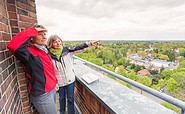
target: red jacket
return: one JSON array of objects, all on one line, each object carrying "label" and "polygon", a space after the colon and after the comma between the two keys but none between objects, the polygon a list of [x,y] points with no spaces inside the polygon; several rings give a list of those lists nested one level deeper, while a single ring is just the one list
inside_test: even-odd
[{"label": "red jacket", "polygon": [[40,95],[45,93],[49,92],[54,89],[57,83],[58,82],[56,77],[55,72],[52,61],[50,55],[51,53],[49,52],[48,54],[42,50],[38,48],[33,45],[30,45],[30,37],[33,36],[37,36],[38,32],[35,28],[29,28],[27,29],[22,31],[15,36],[13,38],[10,42],[7,47],[11,52],[17,58],[22,62],[23,66],[29,81],[28,88],[28,92],[34,96]]}]

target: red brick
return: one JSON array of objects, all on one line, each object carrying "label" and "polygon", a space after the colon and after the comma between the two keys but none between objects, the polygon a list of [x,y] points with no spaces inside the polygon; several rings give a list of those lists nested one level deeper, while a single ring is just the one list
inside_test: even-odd
[{"label": "red brick", "polygon": [[22,2],[23,3],[28,4],[28,0],[17,0],[18,2]]},{"label": "red brick", "polygon": [[5,42],[0,42],[0,50],[2,51],[6,49]]},{"label": "red brick", "polygon": [[15,59],[17,67],[22,67],[22,65],[20,61],[16,59]]},{"label": "red brick", "polygon": [[7,4],[7,8],[9,12],[10,11],[16,12],[16,9],[15,5],[9,4]]},{"label": "red brick", "polygon": [[1,113],[1,114],[5,114],[5,113],[4,109]]},{"label": "red brick", "polygon": [[29,101],[28,97],[23,97],[22,100],[22,102],[26,102]]},{"label": "red brick", "polygon": [[4,7],[0,7],[0,14],[2,14],[2,15],[7,17],[7,15],[6,11]]},{"label": "red brick", "polygon": [[1,103],[0,108],[0,112],[1,112],[6,102],[5,94],[0,100],[0,105]]},{"label": "red brick", "polygon": [[28,16],[28,11],[22,9],[18,9],[18,13],[22,15]]},{"label": "red brick", "polygon": [[35,9],[36,11],[35,7],[33,7],[27,4],[19,2],[17,2],[17,6],[22,9],[30,11],[35,13]]},{"label": "red brick", "polygon": [[7,102],[5,106],[5,109],[8,110],[9,110],[11,102],[14,101],[13,96],[14,94],[9,95],[11,96],[7,96],[8,98]]},{"label": "red brick", "polygon": [[[4,52],[0,52],[0,61],[3,61],[5,59],[5,55]],[[0,71],[1,72],[2,72],[2,68]]]},{"label": "red brick", "polygon": [[14,90],[16,91],[18,87],[17,79],[16,76],[13,80],[13,82],[11,84],[12,88],[16,89]]},{"label": "red brick", "polygon": [[18,84],[22,85],[27,84],[27,80],[28,79],[24,78],[18,82],[20,83]]},{"label": "red brick", "polygon": [[0,33],[0,41],[2,41],[3,40],[2,33],[1,31]]},{"label": "red brick", "polygon": [[20,73],[24,72],[24,69],[22,68],[18,68],[18,73]]},{"label": "red brick", "polygon": [[11,40],[10,34],[6,33],[2,33],[2,36],[3,40],[7,41]]},{"label": "red brick", "polygon": [[13,26],[18,26],[18,24],[17,20],[10,20],[10,25]]},{"label": "red brick", "polygon": [[1,16],[0,18],[1,22],[7,25],[8,25],[8,20],[5,16]]},{"label": "red brick", "polygon": [[23,105],[25,107],[29,107],[30,103],[29,105],[29,100],[28,102],[24,102]]},{"label": "red brick", "polygon": [[27,10],[31,12],[36,13],[36,11],[35,7],[27,7]]},{"label": "red brick", "polygon": [[24,79],[25,77],[25,75],[23,74],[19,74],[17,77],[18,80]]},{"label": "red brick", "polygon": [[15,0],[7,0],[7,3],[15,4]]},{"label": "red brick", "polygon": [[[6,89],[10,86],[10,82],[13,81],[9,78],[11,77],[9,75],[6,79],[5,83],[6,85]],[[8,73],[7,72],[7,74],[8,74]]]},{"label": "red brick", "polygon": [[10,96],[10,95],[12,88],[9,86],[6,91],[6,96]]},{"label": "red brick", "polygon": [[21,15],[19,15],[20,21],[28,22],[32,23],[36,23],[38,21],[35,19],[33,19],[29,17]]},{"label": "red brick", "polygon": [[3,24],[2,26],[3,28],[4,33],[5,32],[9,32],[9,27],[5,24]]},{"label": "red brick", "polygon": [[26,22],[19,21],[18,24],[19,27],[21,28],[25,28],[25,29],[29,27],[30,27],[30,23]]},{"label": "red brick", "polygon": [[31,6],[35,8],[36,6],[35,2],[34,2],[30,0],[28,0],[28,4]]},{"label": "red brick", "polygon": [[[5,62],[7,61],[4,62],[0,65],[3,65],[3,66],[4,67],[6,67],[2,69],[4,70],[3,71],[2,73],[3,77],[2,75],[3,80],[4,80],[8,77],[8,73],[7,69],[5,69],[7,67],[5,66],[4,65],[7,64]],[[5,80],[4,82],[5,86],[5,90],[7,86],[6,85]]]},{"label": "red brick", "polygon": [[3,31],[3,25],[4,24],[0,23],[0,31]]},{"label": "red brick", "polygon": [[12,19],[17,19],[17,14],[14,12],[9,12],[8,15],[9,13],[9,18]]},{"label": "red brick", "polygon": [[18,33],[19,32],[19,28],[11,28],[13,34],[14,33]]},{"label": "red brick", "polygon": [[20,101],[17,107],[17,110],[15,114],[22,114],[21,108],[22,109]]},{"label": "red brick", "polygon": [[30,112],[30,110],[31,112],[30,107],[27,107],[23,109],[24,113]]},{"label": "red brick", "polygon": [[35,18],[37,18],[37,15],[35,13],[31,12],[29,12],[29,16]]},{"label": "red brick", "polygon": [[27,89],[27,85],[19,85],[21,86],[20,89],[22,91],[28,90]]},{"label": "red brick", "polygon": [[4,0],[0,0],[0,6],[5,7],[5,1]]}]

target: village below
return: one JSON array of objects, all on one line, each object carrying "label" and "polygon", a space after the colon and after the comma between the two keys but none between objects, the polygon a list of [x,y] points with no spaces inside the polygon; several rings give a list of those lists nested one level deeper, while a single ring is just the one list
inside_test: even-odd
[{"label": "village below", "polygon": [[[181,41],[169,41],[167,42],[163,41],[157,42],[159,41],[109,41],[101,41],[100,46],[98,47],[93,47],[89,48],[82,53],[75,55],[88,61],[105,68],[123,76],[127,78],[131,79],[144,85],[159,91],[174,97],[180,100],[185,101],[185,58],[184,60],[185,54],[185,42]],[[117,79],[110,75],[106,75],[109,77],[116,80],[120,83],[132,89],[133,89],[131,85]],[[74,46],[85,41],[69,41],[64,44]],[[171,105],[163,103],[163,105]],[[168,106],[166,107],[172,107]]]}]

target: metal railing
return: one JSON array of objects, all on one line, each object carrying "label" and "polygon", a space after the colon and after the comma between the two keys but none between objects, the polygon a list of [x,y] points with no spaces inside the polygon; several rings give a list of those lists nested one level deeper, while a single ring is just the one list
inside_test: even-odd
[{"label": "metal railing", "polygon": [[181,113],[179,114],[184,114],[185,110],[185,102],[182,101],[172,97],[168,95],[162,93],[158,91],[146,86],[134,81],[123,76],[111,71],[101,67],[92,63],[87,61],[87,60],[82,59],[76,56],[73,56],[73,58],[77,59],[85,63],[85,64],[90,65],[98,69],[111,75],[119,79],[132,85],[142,90],[146,91],[146,92],[151,94],[165,101],[178,107],[181,109]]}]

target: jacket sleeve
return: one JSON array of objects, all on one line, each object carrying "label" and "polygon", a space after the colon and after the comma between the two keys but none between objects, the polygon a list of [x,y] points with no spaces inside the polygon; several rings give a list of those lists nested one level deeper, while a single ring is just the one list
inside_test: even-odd
[{"label": "jacket sleeve", "polygon": [[[13,38],[8,44],[7,47],[11,52],[13,55],[15,51],[21,46],[25,43],[26,43],[27,40],[32,36],[37,36],[38,32],[37,31],[33,26],[32,28],[28,28],[28,29],[22,31],[15,36]],[[25,47],[29,45],[24,45]]]},{"label": "jacket sleeve", "polygon": [[86,43],[83,43],[83,44],[73,47],[68,47],[69,49],[70,54],[71,52],[75,53],[79,53],[83,51],[84,51],[85,47],[86,48],[90,46]]}]

